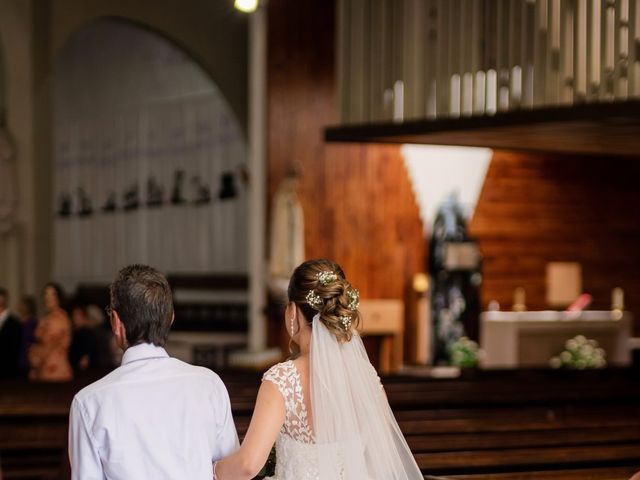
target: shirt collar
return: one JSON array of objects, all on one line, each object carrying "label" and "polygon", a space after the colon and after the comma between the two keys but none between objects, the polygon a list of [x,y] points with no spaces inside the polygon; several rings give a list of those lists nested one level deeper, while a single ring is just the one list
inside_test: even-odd
[{"label": "shirt collar", "polygon": [[168,358],[169,356],[164,348],[148,343],[142,343],[131,347],[127,348],[123,355],[121,364],[124,365],[135,361],[156,358]]}]

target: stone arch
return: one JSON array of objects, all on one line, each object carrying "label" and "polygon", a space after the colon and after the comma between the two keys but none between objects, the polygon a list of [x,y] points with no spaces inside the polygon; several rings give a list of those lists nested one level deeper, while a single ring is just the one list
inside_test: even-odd
[{"label": "stone arch", "polygon": [[178,8],[178,3],[167,0],[152,2],[132,2],[124,0],[98,0],[81,4],[76,0],[62,0],[51,3],[51,52],[54,59],[72,36],[93,21],[102,18],[111,18],[131,23],[161,36],[183,51],[206,72],[217,86],[237,118],[242,129],[246,132],[247,116],[247,17],[234,12],[232,2],[203,0],[197,0],[190,9]]},{"label": "stone arch", "polygon": [[[165,37],[138,24],[111,17],[102,17],[89,23],[74,33],[57,53],[52,71],[53,191],[55,201],[53,277],[71,290],[83,281],[100,282],[112,276],[113,265],[147,263],[173,273],[246,271],[246,224],[241,219],[246,218],[246,190],[239,182],[246,160],[246,141],[238,121],[218,86],[207,72],[184,51]],[[77,262],[74,257],[89,258],[94,247],[99,248],[101,261]],[[235,187],[228,197],[221,194],[225,178],[230,178]],[[126,230],[128,239],[123,242],[119,233]],[[156,233],[166,228],[161,243]]]}]

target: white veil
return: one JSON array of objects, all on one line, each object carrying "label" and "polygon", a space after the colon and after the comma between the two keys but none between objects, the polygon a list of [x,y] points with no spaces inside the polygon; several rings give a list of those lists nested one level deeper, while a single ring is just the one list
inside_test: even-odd
[{"label": "white veil", "polygon": [[[336,338],[325,326],[317,314],[313,319],[310,352],[311,394],[314,429],[318,450],[320,480],[335,480],[341,478],[348,480],[423,480],[422,475],[394,417],[375,370],[369,360],[360,336],[355,331],[351,342],[339,343]],[[341,477],[341,468],[345,471]]]}]

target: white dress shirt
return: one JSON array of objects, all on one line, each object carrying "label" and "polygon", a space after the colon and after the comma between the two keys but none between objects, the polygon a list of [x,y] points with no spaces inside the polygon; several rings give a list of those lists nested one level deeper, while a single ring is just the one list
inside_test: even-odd
[{"label": "white dress shirt", "polygon": [[103,378],[80,391],[75,397],[71,406],[69,433],[69,452],[73,480],[210,480],[212,476],[212,462],[236,451],[239,445],[226,388],[218,376],[208,369],[193,366],[168,356],[164,349],[150,344],[140,344],[125,350],[121,366]]}]

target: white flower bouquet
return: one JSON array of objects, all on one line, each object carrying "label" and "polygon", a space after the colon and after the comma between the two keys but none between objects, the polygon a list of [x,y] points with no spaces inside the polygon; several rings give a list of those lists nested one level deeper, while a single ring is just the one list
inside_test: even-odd
[{"label": "white flower bouquet", "polygon": [[481,353],[478,343],[466,337],[462,337],[449,345],[450,364],[462,368],[468,368],[477,367]]},{"label": "white flower bouquet", "polygon": [[604,350],[598,346],[598,342],[592,339],[588,339],[582,335],[578,335],[565,343],[565,350],[558,355],[553,357],[549,360],[549,364],[552,368],[557,369],[562,368],[583,370],[586,369],[601,369],[606,367],[606,354]]}]

